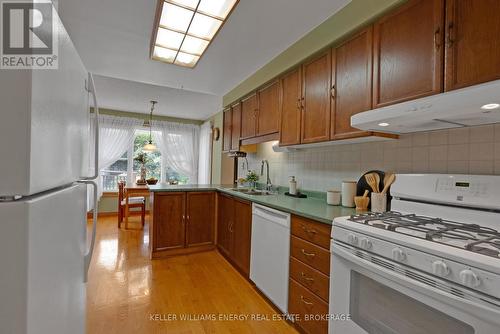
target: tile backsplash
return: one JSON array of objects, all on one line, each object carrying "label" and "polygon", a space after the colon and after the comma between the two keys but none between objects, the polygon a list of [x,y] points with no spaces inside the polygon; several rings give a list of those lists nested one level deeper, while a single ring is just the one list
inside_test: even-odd
[{"label": "tile backsplash", "polygon": [[[323,191],[330,189],[340,189],[342,180],[358,180],[361,174],[369,170],[376,169],[401,173],[446,173],[469,174],[493,174],[500,175],[500,124],[492,125],[427,132],[406,135],[402,135],[399,140],[356,144],[335,145],[318,148],[310,148],[288,153],[277,153],[272,150],[272,143],[259,144],[257,153],[248,155],[249,168],[260,173],[261,160],[268,159],[270,166],[270,177],[273,185],[288,186],[288,176],[295,175],[300,189]],[[238,176],[243,178],[246,174],[246,165],[241,157],[238,162]],[[263,176],[260,181],[266,181]]]}]

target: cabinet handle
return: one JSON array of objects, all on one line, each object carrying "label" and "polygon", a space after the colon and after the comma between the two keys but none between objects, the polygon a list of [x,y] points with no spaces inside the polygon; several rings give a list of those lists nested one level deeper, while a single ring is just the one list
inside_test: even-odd
[{"label": "cabinet handle", "polygon": [[451,47],[454,43],[455,41],[453,37],[454,27],[454,23],[452,22],[450,22],[448,26],[448,33],[447,37],[448,43],[447,41],[448,47]]},{"label": "cabinet handle", "polygon": [[307,277],[307,275],[303,272],[301,272],[302,279],[308,282],[312,282],[310,283],[314,282],[314,278]]},{"label": "cabinet handle", "polygon": [[301,300],[304,304],[309,305],[315,305],[311,302],[306,301],[304,297],[301,295]]},{"label": "cabinet handle", "polygon": [[316,230],[312,229],[308,229],[306,226],[302,225],[302,228],[306,233],[311,234],[316,234],[317,232]]},{"label": "cabinet handle", "polygon": [[434,38],[435,48],[438,49],[441,47],[441,43],[440,39],[441,33],[440,35],[441,29],[442,28],[438,27],[434,34]]},{"label": "cabinet handle", "polygon": [[312,253],[308,253],[303,249],[301,249],[302,254],[305,256],[309,257],[313,257],[317,254]]},{"label": "cabinet handle", "polygon": [[299,99],[297,99],[297,108],[300,109],[302,108],[301,104],[301,100]]},{"label": "cabinet handle", "polygon": [[336,97],[336,90],[335,85],[332,85],[331,92],[331,97],[334,98]]},{"label": "cabinet handle", "polygon": [[185,223],[185,215],[182,215],[182,223]]}]

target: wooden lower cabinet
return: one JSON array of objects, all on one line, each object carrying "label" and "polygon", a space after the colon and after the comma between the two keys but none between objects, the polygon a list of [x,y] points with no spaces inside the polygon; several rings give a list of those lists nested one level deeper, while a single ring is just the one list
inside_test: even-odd
[{"label": "wooden lower cabinet", "polygon": [[324,334],[328,333],[328,320],[321,320],[321,317],[325,318],[329,311],[328,304],[326,303],[309,290],[297,282],[293,279],[289,279],[289,308],[288,310],[290,314],[298,315],[296,323],[304,332],[312,334]]},{"label": "wooden lower cabinet", "polygon": [[214,231],[215,209],[215,193],[211,192],[188,192],[186,195],[186,224],[187,222],[186,231],[186,247],[192,247],[204,245],[210,245],[214,243]]},{"label": "wooden lower cabinet", "polygon": [[291,220],[290,278],[289,283],[289,299],[288,310],[290,314],[296,315],[295,324],[303,332],[313,334],[328,334],[328,323],[327,316],[329,312],[330,259],[330,244],[331,226],[308,219],[292,215]]},{"label": "wooden lower cabinet", "polygon": [[164,255],[175,255],[200,250],[205,250],[212,249],[214,245],[215,205],[215,192],[154,192],[152,196],[151,204],[153,213],[150,228],[150,252],[151,258],[160,257]]},{"label": "wooden lower cabinet", "polygon": [[233,265],[247,277],[249,276],[250,266],[251,234],[251,228],[252,214],[251,203],[246,201],[240,200],[224,194],[219,194],[218,203],[218,236],[217,245],[222,254],[228,258]]}]

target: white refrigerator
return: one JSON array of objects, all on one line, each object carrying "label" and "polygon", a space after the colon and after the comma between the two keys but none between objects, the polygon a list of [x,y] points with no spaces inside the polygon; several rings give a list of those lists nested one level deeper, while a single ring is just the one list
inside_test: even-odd
[{"label": "white refrigerator", "polygon": [[[97,153],[98,138],[91,138],[90,125],[98,127],[98,117],[90,118],[89,107],[91,102],[98,111],[92,76],[86,70],[59,18],[53,21],[57,25],[59,66],[57,70],[26,70],[0,69],[0,334],[68,334],[85,334],[86,277],[94,243],[96,218],[95,187],[93,193],[94,223],[91,235],[87,237],[87,191],[92,189],[98,168]],[[100,131],[92,131],[97,136]]]}]

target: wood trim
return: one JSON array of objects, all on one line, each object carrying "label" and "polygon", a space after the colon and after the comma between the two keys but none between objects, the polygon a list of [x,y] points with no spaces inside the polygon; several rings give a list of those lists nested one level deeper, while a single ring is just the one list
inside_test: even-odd
[{"label": "wood trim", "polygon": [[209,245],[205,245],[189,247],[179,248],[175,248],[163,250],[159,250],[153,251],[151,255],[151,259],[156,259],[174,256],[181,255],[185,255],[194,253],[201,252],[211,251],[215,249],[215,245],[211,244]]},{"label": "wood trim", "polygon": [[399,139],[399,135],[395,134],[385,133],[366,131],[355,131],[357,132],[344,133],[335,135],[332,141],[349,139],[356,138],[367,137],[371,136],[380,137],[391,139]]},{"label": "wood trim", "polygon": [[261,136],[243,139],[241,141],[241,145],[245,145],[256,144],[271,141],[279,140],[279,132],[276,132],[274,133]]}]

